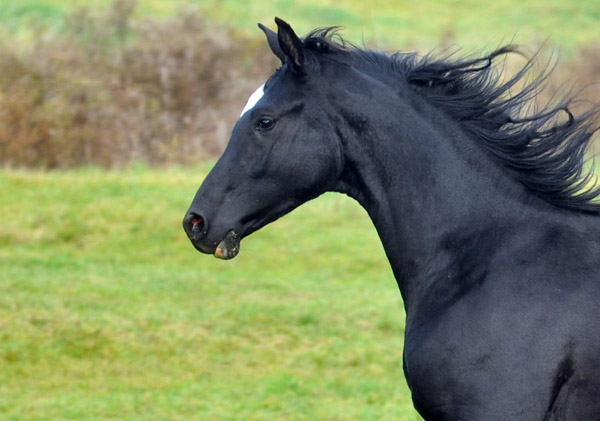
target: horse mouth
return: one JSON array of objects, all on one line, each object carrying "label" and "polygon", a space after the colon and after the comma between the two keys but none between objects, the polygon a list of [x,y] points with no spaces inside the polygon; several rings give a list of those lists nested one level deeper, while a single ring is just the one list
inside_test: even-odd
[{"label": "horse mouth", "polygon": [[219,243],[214,252],[214,257],[225,260],[228,260],[236,257],[240,250],[240,236],[233,230],[229,230],[226,234],[222,241]]},{"label": "horse mouth", "polygon": [[240,249],[240,241],[242,237],[236,229],[229,229],[219,242],[218,237],[217,240],[208,238],[208,222],[202,215],[192,212],[188,212],[183,221],[183,226],[185,231],[195,248],[202,253],[211,254],[220,259],[227,260],[236,257]]}]

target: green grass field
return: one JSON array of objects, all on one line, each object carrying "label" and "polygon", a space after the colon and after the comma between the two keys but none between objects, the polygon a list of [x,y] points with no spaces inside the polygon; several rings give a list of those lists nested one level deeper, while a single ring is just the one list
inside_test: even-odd
[{"label": "green grass field", "polygon": [[0,172],[0,419],[31,420],[66,419],[190,419],[299,420],[416,419],[402,372],[403,312],[400,296],[375,231],[363,210],[347,197],[330,194],[308,204],[243,241],[239,258],[226,262],[195,252],[182,230],[180,222],[207,168],[195,170],[131,170],[123,172],[84,170],[51,173],[8,171]]}]

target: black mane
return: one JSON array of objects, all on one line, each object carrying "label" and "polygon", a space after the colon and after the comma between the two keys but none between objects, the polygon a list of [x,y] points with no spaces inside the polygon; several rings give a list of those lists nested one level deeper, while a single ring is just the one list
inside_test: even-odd
[{"label": "black mane", "polygon": [[600,194],[600,186],[596,186],[593,168],[586,170],[584,156],[592,137],[599,127],[597,122],[600,109],[597,105],[584,114],[576,116],[569,109],[575,98],[566,98],[557,103],[537,109],[535,99],[543,88],[552,68],[547,65],[536,76],[531,76],[535,58],[529,59],[522,69],[506,79],[503,66],[494,60],[511,53],[521,54],[516,47],[508,45],[480,58],[454,58],[452,54],[442,55],[431,54],[421,57],[414,53],[401,53],[387,54],[360,48],[344,40],[334,28],[325,28],[313,32],[304,39],[305,48],[318,53],[335,54],[358,65],[362,62],[385,72],[391,72],[404,80],[433,104],[460,124],[463,129],[481,141],[481,145],[516,179],[536,195],[551,204],[559,207],[600,214],[600,203],[593,202]]}]

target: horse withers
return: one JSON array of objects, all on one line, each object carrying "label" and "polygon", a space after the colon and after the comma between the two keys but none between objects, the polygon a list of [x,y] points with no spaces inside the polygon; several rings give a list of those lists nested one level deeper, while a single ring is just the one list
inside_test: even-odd
[{"label": "horse withers", "polygon": [[182,224],[196,249],[228,260],[238,255],[241,239],[326,191],[342,192],[357,200],[367,211],[378,232],[400,288],[407,314],[403,366],[416,410],[427,420],[600,420],[600,206],[593,201],[600,193],[590,182],[592,174],[584,170],[584,153],[596,129],[597,107],[576,118],[569,109],[570,99],[527,114],[548,73],[531,78],[532,60],[512,77],[504,77],[495,60],[517,50],[510,45],[479,58],[373,52],[349,44],[331,29],[319,30],[301,40],[287,23],[276,18],[277,34],[261,25],[271,49],[283,64],[252,96],[234,128],[226,150],[200,187]]}]

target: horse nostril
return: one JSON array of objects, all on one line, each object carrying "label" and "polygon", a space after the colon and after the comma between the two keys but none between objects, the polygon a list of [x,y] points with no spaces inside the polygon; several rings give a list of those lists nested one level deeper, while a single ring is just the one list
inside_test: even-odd
[{"label": "horse nostril", "polygon": [[195,233],[199,233],[201,230],[204,224],[204,221],[202,217],[199,216],[193,219],[192,220],[192,232]]},{"label": "horse nostril", "polygon": [[198,240],[205,232],[205,228],[206,224],[205,220],[202,216],[192,212],[189,212],[186,216],[184,220],[184,227],[188,234],[192,240]]}]

